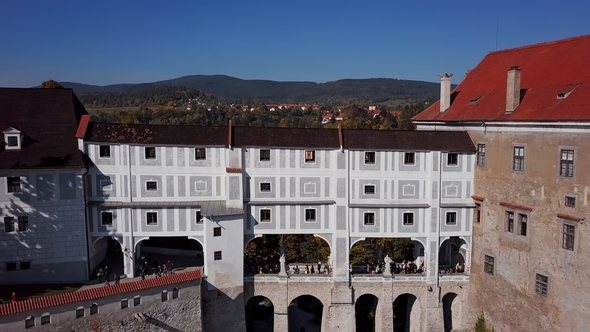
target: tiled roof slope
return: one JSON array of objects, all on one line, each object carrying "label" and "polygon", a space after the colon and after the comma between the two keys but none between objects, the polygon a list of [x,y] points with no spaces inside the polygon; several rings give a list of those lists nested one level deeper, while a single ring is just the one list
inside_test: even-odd
[{"label": "tiled roof slope", "polygon": [[[22,146],[21,150],[5,150],[5,141],[0,145],[0,169],[11,169],[68,168],[84,166],[82,155],[78,148],[75,136],[78,123],[83,115],[88,114],[71,89],[32,89],[0,88],[0,130],[4,130],[10,127],[18,128],[24,135]],[[4,135],[0,140],[4,141]]]},{"label": "tiled roof slope", "polygon": [[[452,105],[443,113],[439,112],[440,107],[438,102],[414,117],[414,121],[566,121],[575,121],[590,120],[590,70],[588,70],[588,59],[590,59],[590,35],[567,39],[489,53],[464,79],[451,94]],[[507,74],[508,68],[518,66],[521,71],[521,88],[526,90],[519,107],[511,114],[505,114],[506,108]],[[566,91],[577,84],[577,86],[566,99],[558,99],[557,94]]]},{"label": "tiled roof slope", "polygon": [[0,316],[9,315],[27,311],[36,310],[78,302],[88,301],[104,297],[139,291],[151,288],[159,287],[196,280],[201,278],[201,270],[197,269],[191,271],[179,273],[161,277],[122,283],[118,285],[102,286],[66,293],[14,302],[0,305]]},{"label": "tiled roof slope", "polygon": [[[228,127],[173,126],[124,124],[90,123],[86,141],[99,143],[103,142],[141,144],[166,145],[223,146],[228,146]],[[364,130],[343,130],[344,147],[348,149],[419,150],[437,150],[459,152],[474,152],[474,146],[466,132],[428,131],[386,131]],[[287,148],[340,149],[340,144],[338,130],[330,129],[243,127],[233,127],[232,146],[237,147],[264,147]]]}]

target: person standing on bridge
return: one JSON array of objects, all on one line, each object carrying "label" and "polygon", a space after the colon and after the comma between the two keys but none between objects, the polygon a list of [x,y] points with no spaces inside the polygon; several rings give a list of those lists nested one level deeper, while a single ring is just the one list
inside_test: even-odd
[{"label": "person standing on bridge", "polygon": [[321,272],[321,260],[318,260],[317,267],[318,274],[322,273]]}]

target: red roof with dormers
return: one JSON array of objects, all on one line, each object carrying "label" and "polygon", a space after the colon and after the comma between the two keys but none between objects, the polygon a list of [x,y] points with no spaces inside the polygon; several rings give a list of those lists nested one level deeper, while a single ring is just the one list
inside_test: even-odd
[{"label": "red roof with dormers", "polygon": [[[451,93],[451,107],[441,114],[439,111],[441,105],[437,102],[413,118],[414,122],[427,121],[441,121],[445,122],[466,121],[575,121],[590,120],[590,71],[588,67],[590,56],[590,35],[572,38],[489,53],[464,79]],[[507,74],[509,67],[519,66],[521,75],[521,102],[514,112],[506,115]],[[570,92],[566,98],[558,98],[557,94]]]},{"label": "red roof with dormers", "polygon": [[178,273],[158,278],[152,278],[128,282],[124,282],[118,285],[104,286],[89,288],[72,292],[37,298],[13,302],[5,304],[0,304],[0,316],[9,315],[34,310],[38,310],[78,302],[84,302],[104,297],[139,291],[147,289],[171,285],[201,279],[201,269]]}]

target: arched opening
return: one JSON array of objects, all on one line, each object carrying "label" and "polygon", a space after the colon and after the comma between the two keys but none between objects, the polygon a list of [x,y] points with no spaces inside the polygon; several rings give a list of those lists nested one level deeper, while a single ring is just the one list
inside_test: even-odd
[{"label": "arched opening", "polygon": [[246,274],[277,274],[281,271],[280,260],[281,255],[285,254],[285,272],[293,275],[302,274],[329,275],[331,269],[328,263],[330,252],[330,245],[323,239],[310,234],[293,234],[289,235],[265,235],[253,239],[246,246],[244,257],[244,268]]},{"label": "arched opening", "polygon": [[441,243],[439,254],[439,269],[442,274],[457,273],[464,273],[467,260],[467,243],[462,239],[458,237],[451,237]]},{"label": "arched opening", "polygon": [[95,239],[92,248],[90,256],[90,263],[93,268],[91,275],[93,279],[98,278],[100,282],[107,280],[113,281],[115,273],[124,277],[124,256],[121,244],[118,240],[113,237],[100,237],[102,238]]},{"label": "arched opening", "polygon": [[454,312],[453,303],[457,297],[457,293],[448,293],[443,296],[442,302],[443,304],[444,330],[445,332],[449,332],[453,330],[453,316],[458,314]]},{"label": "arched opening", "polygon": [[412,311],[414,304],[417,300],[416,296],[406,293],[398,296],[395,300],[393,304],[394,324],[394,332],[409,332],[414,325],[418,326],[418,321],[414,322]]},{"label": "arched opening", "polygon": [[248,300],[245,307],[246,327],[246,332],[273,332],[274,326],[274,306],[271,300],[263,296],[254,296]]},{"label": "arched opening", "polygon": [[375,332],[375,319],[377,311],[378,299],[377,297],[371,294],[364,294],[357,299],[355,305],[356,332]]},{"label": "arched opening", "polygon": [[187,267],[204,266],[203,246],[196,240],[185,237],[151,237],[141,241],[136,246],[135,255],[136,259],[135,266],[137,275],[146,274],[155,274],[162,275],[172,273],[176,270],[182,269]]},{"label": "arched opening", "polygon": [[303,295],[294,299],[290,304],[288,308],[288,332],[320,332],[321,330],[323,306],[322,302],[314,296],[308,295]]},{"label": "arched opening", "polygon": [[385,257],[388,256],[391,260],[391,273],[415,273],[419,267],[415,262],[415,245],[410,238],[365,238],[367,239],[354,243],[351,249],[349,257],[350,261],[350,270],[351,274],[380,274],[384,272],[385,268]]}]

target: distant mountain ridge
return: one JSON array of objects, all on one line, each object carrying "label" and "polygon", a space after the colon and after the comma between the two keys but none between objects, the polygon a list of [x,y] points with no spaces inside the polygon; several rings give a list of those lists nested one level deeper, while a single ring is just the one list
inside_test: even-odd
[{"label": "distant mountain ridge", "polygon": [[168,80],[136,84],[117,84],[102,86],[84,84],[72,82],[59,82],[63,87],[71,88],[77,93],[87,93],[122,92],[135,91],[150,87],[162,85],[171,86],[181,86],[193,88],[230,100],[248,100],[268,102],[337,102],[343,100],[360,98],[367,101],[378,102],[401,99],[421,99],[429,97],[438,97],[441,86],[437,83],[421,81],[384,78],[356,79],[345,79],[323,83],[308,82],[302,81],[298,82],[263,80],[246,80],[224,75],[191,75]]}]

